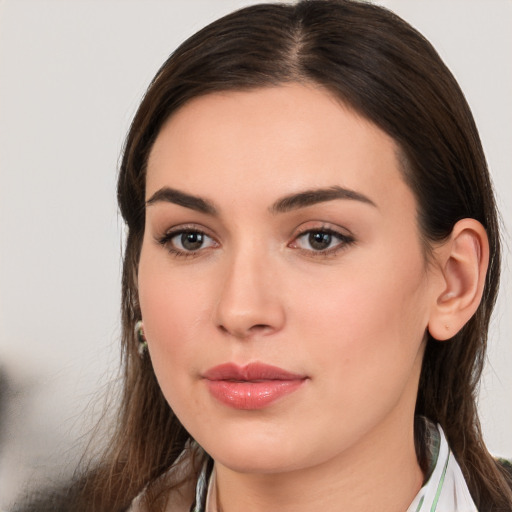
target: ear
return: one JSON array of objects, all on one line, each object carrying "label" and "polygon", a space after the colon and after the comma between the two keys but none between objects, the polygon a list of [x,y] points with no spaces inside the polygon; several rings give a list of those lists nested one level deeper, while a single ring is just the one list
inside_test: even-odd
[{"label": "ear", "polygon": [[467,322],[476,311],[480,303],[483,292],[489,259],[489,244],[485,229],[476,219],[463,219],[456,223],[448,240],[434,250],[435,256],[440,272],[440,281],[434,293],[428,327],[430,333],[436,340],[446,340],[453,337]]}]

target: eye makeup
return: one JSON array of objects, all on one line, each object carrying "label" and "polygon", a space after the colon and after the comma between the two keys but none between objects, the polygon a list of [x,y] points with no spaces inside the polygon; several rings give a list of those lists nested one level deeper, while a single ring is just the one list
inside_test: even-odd
[{"label": "eye makeup", "polygon": [[[305,227],[297,231],[292,240],[287,244],[288,248],[300,251],[304,255],[310,257],[333,257],[356,242],[353,235],[344,233],[330,226],[319,225]],[[167,231],[162,235],[155,238],[156,242],[163,247],[172,255],[177,258],[190,258],[197,257],[221,246],[217,240],[202,229],[194,225],[178,226]]]}]

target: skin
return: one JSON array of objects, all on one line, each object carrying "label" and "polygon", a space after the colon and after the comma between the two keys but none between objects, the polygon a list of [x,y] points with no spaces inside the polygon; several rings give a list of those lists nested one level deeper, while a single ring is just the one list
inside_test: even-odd
[{"label": "skin", "polygon": [[[215,93],[192,100],[171,117],[158,135],[148,161],[146,199],[166,187],[208,200],[218,212],[214,215],[166,200],[155,200],[146,206],[146,224],[139,269],[139,296],[151,359],[164,396],[189,432],[215,460],[219,503],[223,511],[405,511],[424,481],[414,451],[413,418],[426,330],[444,282],[437,266],[426,264],[417,223],[415,198],[402,178],[396,145],[391,138],[318,87],[293,84],[244,92]],[[244,365],[258,360],[307,377],[300,389],[260,410],[232,409],[211,396],[202,376],[208,368],[228,362]],[[308,190],[335,186],[351,190],[370,200],[331,199],[281,212],[271,211],[278,199]],[[180,230],[205,233],[204,242],[197,251],[185,251],[180,244],[181,237],[167,235]],[[321,232],[326,229],[337,232],[326,251],[315,249],[309,244],[308,231]]]}]

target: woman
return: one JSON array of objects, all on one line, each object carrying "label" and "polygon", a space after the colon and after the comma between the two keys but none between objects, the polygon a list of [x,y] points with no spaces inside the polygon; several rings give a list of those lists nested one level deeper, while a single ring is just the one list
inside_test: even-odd
[{"label": "woman", "polygon": [[123,274],[124,392],[115,433],[98,466],[77,483],[72,495],[79,510],[248,510],[390,510],[454,512],[512,510],[512,479],[504,465],[490,457],[482,440],[474,398],[485,354],[487,329],[498,286],[500,255],[495,203],[483,153],[471,113],[455,80],[427,41],[403,21],[380,7],[345,0],[252,6],[218,20],[186,41],[158,71],[133,121],[125,147],[118,184],[119,205],[128,228]]}]

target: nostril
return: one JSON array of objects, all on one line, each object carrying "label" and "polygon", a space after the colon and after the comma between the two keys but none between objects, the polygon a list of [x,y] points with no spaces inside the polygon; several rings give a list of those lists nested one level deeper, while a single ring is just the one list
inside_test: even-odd
[{"label": "nostril", "polygon": [[264,330],[271,327],[265,324],[256,324],[250,328],[251,331],[255,331]]},{"label": "nostril", "polygon": [[270,325],[264,324],[255,324],[248,329],[246,336],[247,337],[254,335],[265,335],[273,331],[274,330]]},{"label": "nostril", "polygon": [[237,338],[243,339],[248,338],[255,334],[264,334],[268,331],[272,330],[272,326],[265,324],[257,324],[253,325],[248,328],[244,328],[243,326],[234,326],[231,328],[227,327],[221,324],[217,326],[222,333],[231,335]]}]

